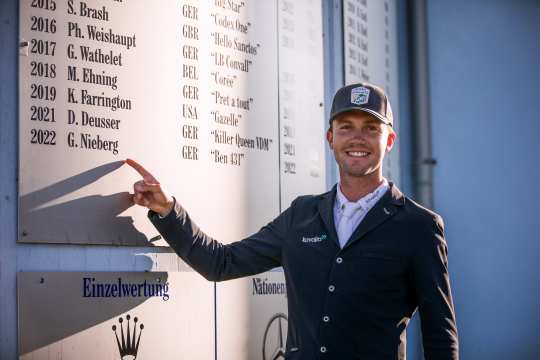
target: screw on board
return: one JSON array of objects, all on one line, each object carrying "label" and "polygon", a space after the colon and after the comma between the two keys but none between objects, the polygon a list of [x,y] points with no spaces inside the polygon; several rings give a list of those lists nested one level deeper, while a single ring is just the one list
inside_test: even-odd
[{"label": "screw on board", "polygon": [[19,47],[20,47],[19,51],[19,55],[29,56],[28,55],[29,42],[23,39],[20,42]]},{"label": "screw on board", "polygon": [[27,232],[23,230],[22,232],[22,236],[26,236],[29,234]]},{"label": "screw on board", "polygon": [[45,281],[43,277],[41,277],[40,280],[40,284],[43,284]]},{"label": "screw on board", "polygon": [[319,107],[323,107],[323,103],[321,103],[323,102],[319,103]]}]

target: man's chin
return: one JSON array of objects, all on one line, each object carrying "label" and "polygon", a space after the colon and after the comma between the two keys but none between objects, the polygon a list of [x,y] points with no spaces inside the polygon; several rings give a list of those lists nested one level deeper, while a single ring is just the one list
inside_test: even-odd
[{"label": "man's chin", "polygon": [[365,178],[369,176],[370,174],[371,173],[361,172],[350,172],[352,173],[347,173],[348,176],[355,178]]},{"label": "man's chin", "polygon": [[363,178],[367,177],[372,176],[377,173],[378,169],[378,167],[374,166],[349,166],[349,164],[343,164],[340,168],[340,175],[345,176],[349,176],[355,178]]},{"label": "man's chin", "polygon": [[350,176],[350,177],[359,178],[366,177],[373,173],[374,172],[370,169],[361,169],[349,168],[345,168],[343,172],[342,171],[343,175]]}]

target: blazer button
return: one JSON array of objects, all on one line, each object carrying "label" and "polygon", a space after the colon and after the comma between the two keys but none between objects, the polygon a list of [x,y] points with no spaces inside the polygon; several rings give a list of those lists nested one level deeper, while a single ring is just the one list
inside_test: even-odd
[{"label": "blazer button", "polygon": [[335,286],[334,285],[330,285],[328,288],[328,289],[330,292],[334,292],[335,288]]},{"label": "blazer button", "polygon": [[327,349],[325,346],[321,346],[320,348],[320,352],[322,353],[326,353]]},{"label": "blazer button", "polygon": [[337,263],[340,264],[344,261],[343,260],[341,257],[338,257],[336,260]]},{"label": "blazer button", "polygon": [[327,323],[331,320],[330,319],[329,316],[323,316],[323,321]]}]

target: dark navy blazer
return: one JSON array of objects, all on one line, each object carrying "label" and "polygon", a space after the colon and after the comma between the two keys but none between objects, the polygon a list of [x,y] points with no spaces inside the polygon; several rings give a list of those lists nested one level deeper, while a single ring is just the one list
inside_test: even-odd
[{"label": "dark navy blazer", "polygon": [[294,200],[290,207],[258,232],[241,241],[223,245],[202,232],[178,203],[165,219],[150,211],[149,217],[158,230],[180,257],[208,280],[219,281],[251,275],[282,266],[286,278],[289,315],[286,359],[293,360],[333,359],[340,360],[358,359],[373,360],[405,359],[405,329],[415,311],[419,309],[425,358],[429,360],[458,359],[458,338],[447,263],[447,245],[444,237],[443,222],[440,216],[422,207],[403,195],[395,185],[390,184],[390,189],[368,213],[343,249],[340,248],[334,224],[333,209],[337,188],[321,195],[300,197]]}]

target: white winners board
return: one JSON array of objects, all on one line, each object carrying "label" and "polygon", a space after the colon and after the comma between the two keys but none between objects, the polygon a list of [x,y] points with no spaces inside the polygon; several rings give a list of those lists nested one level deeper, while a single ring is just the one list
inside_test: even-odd
[{"label": "white winners board", "polygon": [[[142,208],[133,206],[129,195],[133,183],[141,178],[122,161],[131,157],[147,168],[186,209],[204,231],[226,243],[237,240],[258,229],[279,214],[299,194],[325,191],[324,162],[322,36],[320,4],[307,2],[218,0],[210,1],[162,1],[158,2],[97,0],[93,1],[22,0],[20,4],[19,105],[19,242],[44,243],[137,245],[166,245],[149,222]],[[308,5],[316,21],[305,19],[297,24],[291,23]]]},{"label": "white winners board", "polygon": [[[389,97],[394,116],[394,128],[399,135],[398,100],[398,79],[397,0],[344,0],[343,7],[344,72],[346,85],[361,82],[370,82],[383,88]],[[400,166],[399,137],[398,141],[384,159],[383,175],[388,179],[399,185],[400,181]]]}]

